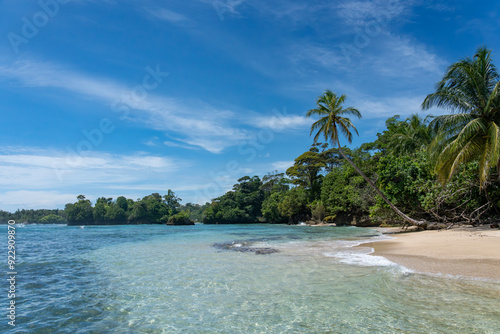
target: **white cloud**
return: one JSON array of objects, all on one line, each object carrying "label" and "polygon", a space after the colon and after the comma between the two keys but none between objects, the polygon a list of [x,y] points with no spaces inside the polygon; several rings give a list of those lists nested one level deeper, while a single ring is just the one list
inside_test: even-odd
[{"label": "white cloud", "polygon": [[207,0],[209,1],[203,0],[205,2],[209,2],[213,7],[219,16],[219,17],[222,21],[228,14],[233,16],[237,16],[240,14],[238,10],[238,7],[243,4],[246,0]]},{"label": "white cloud", "polygon": [[185,149],[196,150],[199,148],[195,146],[193,146],[187,145],[175,142],[169,141],[163,141],[164,145],[171,147],[176,147]]},{"label": "white cloud", "polygon": [[[411,15],[411,11],[416,1],[385,0],[363,1],[349,1],[343,0],[330,5],[331,9],[335,10],[338,17],[337,24],[329,28],[336,30],[336,38],[329,43],[321,42],[299,41],[296,45],[289,45],[288,58],[293,65],[293,69],[304,77],[299,85],[305,85],[322,80],[322,77],[343,76],[344,82],[349,81],[349,75],[354,75],[359,82],[359,78],[356,73],[362,73],[369,78],[380,76],[387,78],[422,78],[422,71],[429,73],[440,73],[446,63],[430,50],[427,46],[404,35],[396,33],[396,24],[407,20]],[[316,15],[326,10],[326,8],[319,8]]]},{"label": "white cloud", "polygon": [[147,12],[151,15],[159,19],[167,21],[176,24],[188,22],[189,20],[187,17],[183,15],[168,9],[162,8],[158,9],[148,9]]},{"label": "white cloud", "polygon": [[271,164],[273,170],[284,171],[286,171],[289,167],[293,166],[295,162],[292,160],[290,161],[277,161]]},{"label": "white cloud", "polygon": [[[178,177],[173,177],[178,170],[187,168],[191,165],[185,161],[143,153],[138,153],[123,155],[95,152],[80,156],[61,151],[54,151],[32,148],[19,148],[16,153],[15,147],[0,151],[0,189],[4,190],[0,197],[0,209],[14,211],[19,208],[61,208],[68,202],[74,202],[75,196],[79,194],[85,194],[89,196],[109,196],[117,190],[124,189],[125,193],[142,189],[143,193],[160,192],[170,189],[176,189],[177,184],[183,181]],[[135,193],[133,199],[137,198]]]},{"label": "white cloud", "polygon": [[253,125],[259,128],[266,128],[275,131],[280,131],[284,130],[301,128],[310,125],[311,121],[306,118],[302,116],[295,115],[289,116],[284,116],[281,115],[277,116],[267,116],[257,117],[251,121]]},{"label": "white cloud", "polygon": [[9,191],[0,193],[0,208],[3,209],[5,208],[11,211],[14,211],[18,208],[23,208],[28,207],[31,209],[51,209],[59,207],[62,208],[61,203],[73,203],[76,199],[75,194],[62,193],[55,191],[43,191],[21,190],[17,190],[15,191]]},{"label": "white cloud", "polygon": [[[341,52],[337,49],[331,47],[310,44],[306,45],[303,42],[299,45],[293,45],[288,53],[290,61],[296,66],[301,64],[310,65],[316,67],[335,69],[345,66],[345,58]],[[307,72],[307,69],[303,72]]]},{"label": "white cloud", "polygon": [[373,12],[378,8],[374,2],[364,1],[350,1],[348,2],[339,3],[338,8],[339,16],[347,21],[354,22],[364,22],[366,19],[371,17]]},{"label": "white cloud", "polygon": [[44,62],[37,62],[25,60],[21,60],[9,65],[0,66],[0,75],[16,79],[29,87],[54,87],[61,88],[73,91],[77,93],[107,100],[112,100],[116,99],[126,92],[130,96],[130,90],[127,90],[117,84],[103,78],[92,78],[59,66]]},{"label": "white cloud", "polygon": [[[91,77],[48,63],[25,61],[20,61],[11,66],[0,66],[0,75],[16,79],[20,81],[27,86],[48,87],[55,87],[101,100],[109,104],[111,109],[117,112],[117,116],[125,114],[127,119],[141,123],[152,129],[181,134],[184,142],[190,145],[201,147],[213,153],[219,153],[227,147],[235,145],[248,138],[248,133],[232,126],[235,117],[234,113],[228,110],[217,109],[210,105],[199,101],[182,101],[178,99],[154,95],[142,86],[143,80],[137,86],[129,88],[106,79]],[[158,64],[152,71],[161,72],[166,76]],[[145,76],[149,72],[145,70]]]},{"label": "white cloud", "polygon": [[449,2],[443,3],[435,3],[435,1],[432,1],[427,7],[427,8],[432,9],[436,11],[443,12],[453,12],[455,11],[455,7],[451,4]]},{"label": "white cloud", "polygon": [[371,96],[368,98],[360,98],[356,99],[356,107],[362,114],[364,118],[372,118],[385,117],[385,118],[397,115],[404,117],[408,116],[414,113],[423,113],[421,106],[425,96],[414,96],[392,97],[379,98]]},{"label": "white cloud", "polygon": [[359,25],[364,25],[372,21],[387,22],[401,15],[412,1],[384,0],[376,0],[374,1],[342,1],[337,7],[338,11],[338,15],[350,24]]},{"label": "white cloud", "polygon": [[239,172],[245,174],[249,174],[253,173],[253,169],[251,168],[240,168]]},{"label": "white cloud", "polygon": [[[252,131],[239,128],[238,123],[249,124],[258,128],[268,128],[278,131],[290,128],[299,128],[308,123],[303,117],[294,115],[264,116],[258,113],[248,111],[245,119],[231,110],[223,109],[218,109],[207,103],[197,100],[184,100],[156,95],[146,89],[141,84],[130,88],[109,80],[86,75],[48,63],[27,61],[20,61],[11,66],[0,66],[0,75],[18,80],[27,86],[44,87],[55,87],[100,100],[110,105],[111,111],[115,111],[117,116],[123,116],[130,121],[138,123],[151,129],[165,132],[169,137],[171,133],[177,134],[176,140],[195,147],[200,147],[212,153],[221,153],[226,147],[235,146],[252,137]],[[166,76],[158,64],[153,71],[161,72]],[[150,145],[155,143],[151,141],[144,144]],[[145,76],[150,71],[145,70]]]},{"label": "white cloud", "polygon": [[155,136],[143,141],[143,144],[147,146],[151,146],[154,147],[158,145],[159,139],[159,138]]},{"label": "white cloud", "polygon": [[90,153],[85,156],[76,155],[67,152],[53,151],[33,150],[32,154],[25,153],[21,154],[0,152],[0,188],[7,189],[55,189],[81,185],[94,185],[101,186],[107,184],[124,184],[138,182],[154,175],[166,175],[186,166],[185,162],[165,157],[154,156],[146,154],[118,155],[103,153]]},{"label": "white cloud", "polygon": [[413,78],[421,76],[423,72],[430,73],[437,76],[441,73],[446,62],[428,50],[426,46],[413,41],[406,37],[389,34],[383,39],[379,57],[370,57],[370,66],[373,71],[377,72],[381,75],[388,77],[409,78]]}]

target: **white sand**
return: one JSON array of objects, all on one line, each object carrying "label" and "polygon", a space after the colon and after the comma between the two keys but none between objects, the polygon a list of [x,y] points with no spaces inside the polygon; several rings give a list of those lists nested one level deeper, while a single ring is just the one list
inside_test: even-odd
[{"label": "white sand", "polygon": [[500,280],[500,230],[487,228],[475,228],[471,227],[447,230],[392,234],[395,239],[362,245],[372,247],[375,251],[373,255],[383,256],[392,261],[414,270],[422,272],[469,276]]}]

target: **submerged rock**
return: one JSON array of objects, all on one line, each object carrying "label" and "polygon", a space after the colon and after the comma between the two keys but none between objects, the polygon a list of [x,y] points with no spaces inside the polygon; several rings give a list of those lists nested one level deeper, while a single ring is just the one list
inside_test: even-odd
[{"label": "submerged rock", "polygon": [[279,252],[278,250],[273,248],[267,247],[254,247],[250,246],[254,243],[255,238],[251,241],[236,241],[224,243],[216,243],[212,244],[213,247],[222,250],[242,252],[253,252],[258,255],[265,255]]},{"label": "submerged rock", "polygon": [[280,252],[276,249],[270,248],[254,248],[255,252],[255,254],[262,255],[270,254]]}]

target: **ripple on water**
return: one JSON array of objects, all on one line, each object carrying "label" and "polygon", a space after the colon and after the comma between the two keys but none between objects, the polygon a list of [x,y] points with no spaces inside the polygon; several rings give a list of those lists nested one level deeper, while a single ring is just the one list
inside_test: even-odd
[{"label": "ripple on water", "polygon": [[[170,230],[158,227],[141,227],[70,229],[60,228],[61,234],[57,236],[39,227],[25,246],[19,289],[19,322],[25,332],[42,333],[173,333],[177,332],[198,333],[464,333],[480,332],[494,333],[500,326],[497,314],[500,297],[500,287],[496,284],[407,274],[368,254],[370,248],[353,246],[369,235],[366,230],[335,228],[324,230],[306,227],[260,226],[254,231],[251,226],[212,227],[196,226],[196,233],[190,234],[188,229]],[[280,252],[267,256],[255,256],[253,252],[223,251],[211,245],[234,242],[234,233],[241,233],[240,247],[276,249]],[[49,245],[65,244],[52,253],[40,252],[42,242]]]}]

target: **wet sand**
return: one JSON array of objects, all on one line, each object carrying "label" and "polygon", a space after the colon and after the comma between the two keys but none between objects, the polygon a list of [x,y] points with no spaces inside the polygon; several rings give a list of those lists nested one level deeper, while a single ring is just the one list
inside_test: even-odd
[{"label": "wet sand", "polygon": [[362,245],[374,248],[374,255],[382,256],[392,261],[419,272],[448,274],[491,279],[500,281],[500,229],[482,228],[460,228],[448,230],[390,234],[396,239],[370,243]]}]

